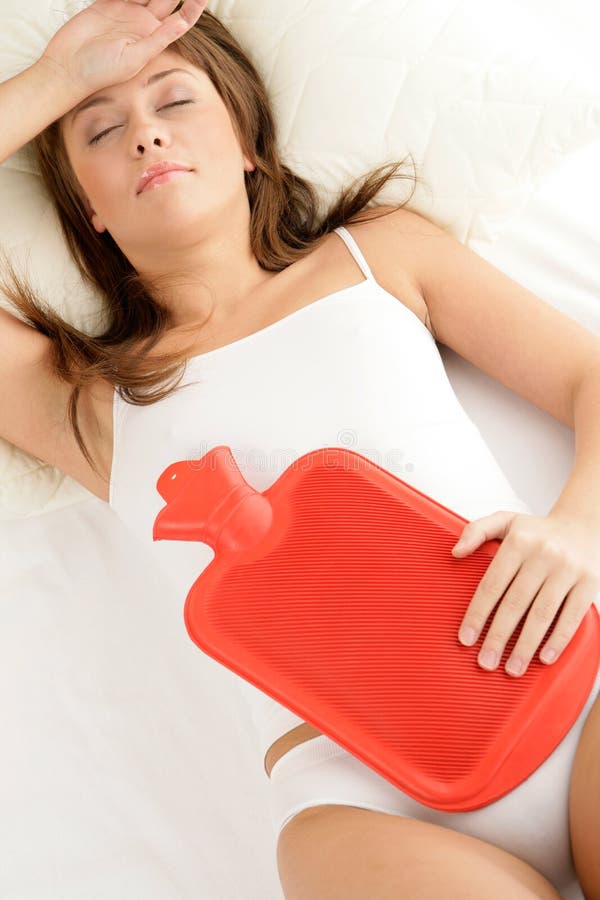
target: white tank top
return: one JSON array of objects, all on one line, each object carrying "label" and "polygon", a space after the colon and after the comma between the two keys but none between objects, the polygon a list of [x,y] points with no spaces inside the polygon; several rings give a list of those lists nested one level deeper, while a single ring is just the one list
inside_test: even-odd
[{"label": "white tank top", "polygon": [[[460,403],[448,378],[434,338],[416,314],[376,281],[354,238],[344,226],[336,229],[366,277],[359,284],[336,291],[243,338],[190,359],[181,384],[191,384],[153,405],[128,405],[115,391],[113,411],[114,437],[109,503],[114,512],[151,552],[174,586],[174,602],[183,620],[183,606],[190,587],[214,557],[211,547],[199,542],[152,541],[153,522],[164,503],[155,486],[162,471],[174,461],[198,459],[216,445],[229,445],[244,478],[258,491],[264,491],[300,456],[319,447],[339,446],[359,452],[470,521],[503,508],[530,514],[530,508],[517,496],[481,434]],[[304,721],[244,679],[233,677],[249,705],[263,755],[276,739]]]}]

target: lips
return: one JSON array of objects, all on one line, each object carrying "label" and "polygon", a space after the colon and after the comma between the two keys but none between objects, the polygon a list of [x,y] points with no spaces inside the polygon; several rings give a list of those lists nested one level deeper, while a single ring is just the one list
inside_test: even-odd
[{"label": "lips", "polygon": [[145,170],[138,184],[137,193],[140,194],[148,183],[155,177],[171,171],[193,171],[190,167],[183,164],[172,161],[161,161]]}]

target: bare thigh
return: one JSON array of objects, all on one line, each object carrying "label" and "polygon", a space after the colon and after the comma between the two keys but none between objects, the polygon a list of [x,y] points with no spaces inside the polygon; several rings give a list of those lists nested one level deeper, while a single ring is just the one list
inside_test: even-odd
[{"label": "bare thigh", "polygon": [[532,866],[500,848],[470,836],[434,824],[351,806],[323,805],[303,810],[286,824],[280,833],[277,846],[277,862],[280,881],[287,900],[401,900],[406,897],[412,900],[507,900],[561,900],[561,896],[552,884]]},{"label": "bare thigh", "polygon": [[569,792],[569,826],[573,858],[578,878],[587,900],[600,900],[600,693],[587,717],[578,744],[573,766]]},{"label": "bare thigh", "polygon": [[315,727],[304,722],[303,724],[286,733],[273,743],[265,755],[264,764],[267,775],[270,777],[272,768],[278,760],[295,746],[305,741],[318,736],[321,734]]}]

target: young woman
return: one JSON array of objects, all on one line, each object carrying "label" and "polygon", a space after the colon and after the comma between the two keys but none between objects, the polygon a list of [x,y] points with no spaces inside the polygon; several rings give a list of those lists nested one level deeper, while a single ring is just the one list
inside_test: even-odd
[{"label": "young woman", "polygon": [[[293,459],[318,446],[347,443],[349,433],[381,451],[408,442],[415,462],[414,484],[452,506],[490,511],[489,497],[503,509],[472,520],[464,531],[466,554],[493,536],[504,541],[465,614],[464,626],[480,634],[498,599],[503,598],[478,657],[483,667],[494,669],[522,616],[529,614],[512,656],[523,673],[539,649],[563,652],[600,589],[597,547],[600,536],[600,372],[598,339],[494,268],[428,220],[401,207],[366,207],[392,175],[376,169],[359,189],[347,189],[323,218],[313,188],[279,161],[269,100],[256,70],[232,35],[204,8],[206,0],[144,0],[96,0],[60,28],[37,63],[0,86],[0,162],[33,138],[40,170],[76,265],[105,301],[108,327],[94,338],[78,330],[44,305],[6,260],[5,294],[25,320],[0,309],[0,437],[70,474],[145,536],[162,501],[153,488],[165,464],[192,452],[199,436],[207,445],[294,447]],[[383,900],[410,897],[558,898],[557,885],[573,861],[587,898],[600,898],[600,675],[581,713],[565,739],[529,779],[499,801],[474,812],[445,814],[419,804],[265,695],[251,697],[263,741],[278,836],[277,859],[286,900]],[[577,459],[572,475],[548,517],[533,517],[511,489],[447,380],[435,341],[446,344],[577,432]],[[201,378],[180,385],[188,370]],[[549,628],[560,607],[564,610],[554,631]],[[272,465],[266,483],[279,474]]]}]

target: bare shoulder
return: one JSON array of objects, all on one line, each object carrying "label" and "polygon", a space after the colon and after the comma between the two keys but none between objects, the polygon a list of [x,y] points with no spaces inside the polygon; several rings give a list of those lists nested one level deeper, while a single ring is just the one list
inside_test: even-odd
[{"label": "bare shoulder", "polygon": [[421,272],[427,258],[431,258],[435,245],[430,242],[432,238],[447,237],[447,232],[423,216],[406,209],[383,205],[361,211],[346,227],[360,246],[378,282],[389,292],[412,309],[435,338],[422,286]]},{"label": "bare shoulder", "polygon": [[98,471],[92,468],[81,451],[68,416],[68,406],[73,386],[64,382],[57,383],[56,390],[57,403],[55,417],[62,425],[54,442],[49,446],[45,444],[40,448],[40,457],[66,474],[102,500],[108,503],[111,464],[112,460],[112,411],[114,390],[112,384],[102,378],[97,378],[92,382],[81,387],[77,402],[77,414],[78,428],[86,446],[94,461]]},{"label": "bare shoulder", "polygon": [[355,224],[366,225],[372,223],[378,223],[380,227],[386,230],[417,237],[445,236],[449,233],[425,217],[406,208],[387,205],[380,205],[362,211],[354,219]]},{"label": "bare shoulder", "polygon": [[108,460],[107,451],[109,436],[99,421],[99,412],[106,409],[109,393],[103,385],[98,384],[81,391],[78,403],[78,416],[80,431],[101,472],[100,476],[92,470],[78,446],[68,415],[72,386],[56,375],[53,364],[53,347],[50,339],[6,310],[0,311],[0,437],[37,459],[55,467],[76,480],[97,496],[107,500],[108,486],[105,480]]}]

